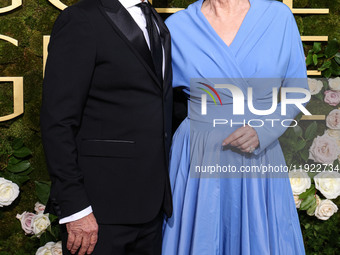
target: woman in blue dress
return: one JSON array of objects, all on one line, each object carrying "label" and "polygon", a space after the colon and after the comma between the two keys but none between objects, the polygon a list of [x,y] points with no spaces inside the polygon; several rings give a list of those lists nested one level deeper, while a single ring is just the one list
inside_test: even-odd
[{"label": "woman in blue dress", "polygon": [[[170,173],[174,206],[173,216],[164,222],[163,237],[163,255],[296,255],[305,254],[299,221],[287,172],[284,158],[278,139],[288,127],[291,121],[301,110],[294,105],[288,105],[285,114],[281,113],[283,107],[282,102],[276,104],[272,96],[276,89],[295,87],[307,89],[305,58],[299,32],[293,15],[289,8],[281,2],[266,0],[198,0],[186,9],[171,16],[166,22],[172,36],[173,87],[184,87],[184,91],[189,95],[189,114],[174,134],[171,154]],[[259,110],[275,109],[269,113],[262,115],[249,107],[249,87],[253,88],[250,105]],[[241,171],[243,167],[262,169],[267,166],[267,171],[253,172]],[[275,172],[268,171],[269,167],[282,169]],[[235,87],[228,87],[220,84],[231,84]],[[244,100],[244,108],[241,103],[237,99]]]}]

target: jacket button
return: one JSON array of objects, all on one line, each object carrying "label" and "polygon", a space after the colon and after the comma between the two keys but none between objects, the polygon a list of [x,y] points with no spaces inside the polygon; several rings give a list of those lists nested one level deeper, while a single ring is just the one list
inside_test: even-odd
[{"label": "jacket button", "polygon": [[165,132],[164,135],[165,138],[169,137],[168,136],[167,132]]}]

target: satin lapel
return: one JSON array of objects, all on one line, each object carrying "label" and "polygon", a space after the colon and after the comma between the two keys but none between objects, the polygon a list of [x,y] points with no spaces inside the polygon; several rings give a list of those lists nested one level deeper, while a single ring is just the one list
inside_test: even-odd
[{"label": "satin lapel", "polygon": [[108,20],[112,27],[127,44],[136,56],[141,62],[145,67],[154,80],[157,82],[158,86],[162,86],[161,85],[154,71],[152,59],[151,54],[144,37],[143,33],[128,12],[120,3],[118,0],[101,0],[103,5],[104,6],[99,6],[99,8],[104,17]]},{"label": "satin lapel", "polygon": [[161,41],[164,48],[164,54],[165,52],[164,60],[165,58],[165,63],[164,82],[163,87],[164,85],[164,93],[167,93],[167,90],[172,87],[172,76],[171,55],[171,40],[170,33],[163,20],[153,7],[152,9],[151,7],[153,14],[157,21],[158,26],[159,26]]}]

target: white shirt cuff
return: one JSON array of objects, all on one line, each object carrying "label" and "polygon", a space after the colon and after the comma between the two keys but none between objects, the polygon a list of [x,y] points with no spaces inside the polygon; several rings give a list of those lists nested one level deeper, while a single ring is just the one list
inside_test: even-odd
[{"label": "white shirt cuff", "polygon": [[64,218],[63,218],[59,220],[59,224],[63,224],[78,220],[92,213],[93,211],[91,206],[88,207],[81,211]]}]

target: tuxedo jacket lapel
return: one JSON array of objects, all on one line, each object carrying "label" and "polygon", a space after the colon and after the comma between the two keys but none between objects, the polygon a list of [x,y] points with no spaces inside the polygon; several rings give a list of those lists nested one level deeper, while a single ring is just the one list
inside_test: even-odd
[{"label": "tuxedo jacket lapel", "polygon": [[118,0],[101,0],[103,5],[100,9],[101,13],[108,19],[113,28],[128,45],[160,87],[161,85],[155,73],[152,59],[150,51],[146,42],[142,31],[135,22],[131,16],[126,9],[122,6]]}]

